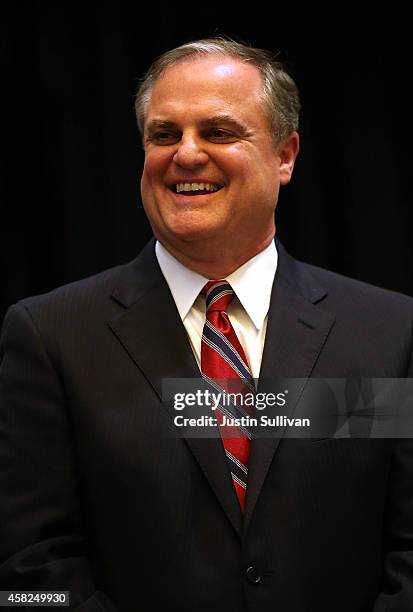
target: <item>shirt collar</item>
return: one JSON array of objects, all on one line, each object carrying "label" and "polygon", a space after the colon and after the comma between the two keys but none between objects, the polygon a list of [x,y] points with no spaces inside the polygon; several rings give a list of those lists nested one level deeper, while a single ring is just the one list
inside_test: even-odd
[{"label": "shirt collar", "polygon": [[248,261],[227,277],[227,281],[229,282],[242,305],[257,329],[261,329],[269,310],[272,287],[277,267],[278,256],[274,241],[272,241],[268,247]]},{"label": "shirt collar", "polygon": [[[240,302],[257,329],[261,329],[270,306],[271,291],[277,267],[278,256],[274,241],[272,241],[268,247],[248,261],[226,278],[231,285]],[[181,318],[184,320],[195,301],[208,279],[186,267],[170,254],[158,240],[154,248],[159,265],[169,287]]]},{"label": "shirt collar", "polygon": [[208,279],[184,266],[175,257],[171,255],[159,241],[156,241],[155,252],[159,265],[171,292],[180,316],[182,320],[184,320],[192,306]]}]

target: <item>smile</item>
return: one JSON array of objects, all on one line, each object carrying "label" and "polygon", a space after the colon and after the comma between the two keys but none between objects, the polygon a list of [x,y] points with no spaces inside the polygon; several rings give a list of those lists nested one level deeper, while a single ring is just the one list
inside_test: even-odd
[{"label": "smile", "polygon": [[223,185],[219,185],[210,183],[192,183],[187,182],[174,185],[173,190],[177,193],[185,192],[185,195],[195,194],[196,195],[200,195],[205,192],[210,193],[215,192],[221,189]]}]

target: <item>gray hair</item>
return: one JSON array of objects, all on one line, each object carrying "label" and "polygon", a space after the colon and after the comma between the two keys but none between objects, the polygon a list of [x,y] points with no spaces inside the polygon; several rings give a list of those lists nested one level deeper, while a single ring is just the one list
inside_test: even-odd
[{"label": "gray hair", "polygon": [[225,38],[219,37],[199,40],[187,43],[166,52],[159,56],[152,64],[140,83],[135,100],[135,108],[138,126],[143,136],[147,105],[153,88],[156,82],[165,70],[169,67],[192,58],[215,55],[234,58],[242,62],[247,62],[256,67],[261,75],[263,84],[261,99],[264,112],[268,120],[273,142],[277,144],[294,131],[298,129],[300,105],[298,90],[292,78],[286,71],[283,65],[268,51],[251,47]]}]

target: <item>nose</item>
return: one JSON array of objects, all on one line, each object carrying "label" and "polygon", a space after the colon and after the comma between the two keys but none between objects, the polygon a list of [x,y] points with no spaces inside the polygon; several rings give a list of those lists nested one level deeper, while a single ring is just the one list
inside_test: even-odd
[{"label": "nose", "polygon": [[205,149],[203,148],[201,139],[194,135],[183,135],[178,145],[178,147],[173,157],[174,162],[180,167],[189,169],[195,167],[204,165],[208,162],[209,157]]}]

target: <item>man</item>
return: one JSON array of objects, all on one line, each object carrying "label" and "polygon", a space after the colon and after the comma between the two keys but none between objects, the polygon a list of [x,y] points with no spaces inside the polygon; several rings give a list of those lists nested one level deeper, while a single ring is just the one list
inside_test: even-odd
[{"label": "man", "polygon": [[280,186],[290,181],[298,149],[298,93],[289,75],[264,52],[218,38],[188,44],[162,55],[149,70],[137,96],[137,113],[145,148],[142,199],[156,238],[134,261],[44,295],[24,300],[10,309],[4,324],[2,345],[0,426],[1,444],[1,590],[70,591],[71,607],[80,610],[180,610],[321,612],[406,611],[413,609],[413,446],[410,440],[313,438],[251,437],[238,428],[235,436],[200,437],[169,435],[173,415],[161,401],[163,379],[232,377],[227,369],[242,370],[242,379],[302,379],[409,377],[412,371],[412,300],[293,260],[275,239],[274,213]]}]

